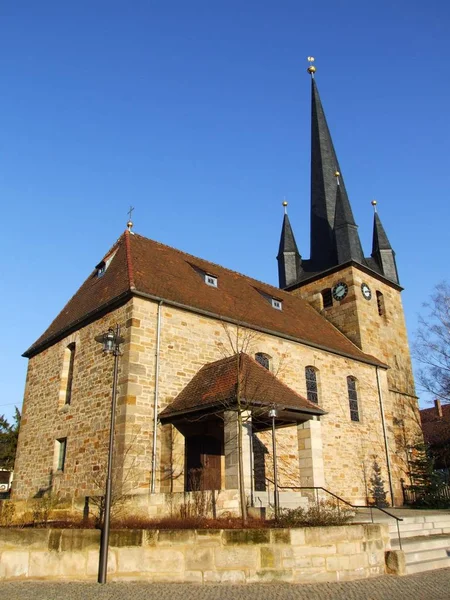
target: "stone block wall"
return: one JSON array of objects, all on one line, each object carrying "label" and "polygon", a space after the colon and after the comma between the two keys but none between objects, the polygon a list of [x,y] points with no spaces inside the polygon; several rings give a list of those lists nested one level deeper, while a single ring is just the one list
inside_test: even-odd
[{"label": "stone block wall", "polygon": [[[241,583],[280,581],[295,583],[328,582],[367,578],[385,574],[385,551],[390,549],[387,526],[368,524],[337,527],[260,530],[149,530],[111,531],[108,564],[108,580],[142,580],[154,582]],[[96,579],[99,555],[99,532],[92,530],[2,530],[0,537],[0,580],[31,579]]]},{"label": "stone block wall", "polygon": [[[123,354],[119,363],[119,385],[117,403],[116,439],[118,448],[123,444],[124,424],[126,420],[127,404],[133,401],[128,392],[129,373],[127,368],[129,349],[129,333],[132,305],[128,303],[111,313],[84,327],[31,358],[29,362],[16,460],[13,493],[13,499],[25,499],[49,491],[57,492],[62,496],[83,496],[101,493],[97,483],[103,483],[102,475],[105,471],[109,434],[113,369],[113,356],[103,354],[101,346],[94,338],[119,323],[124,337]],[[61,395],[61,386],[67,380],[65,354],[68,345],[75,342],[75,350],[71,397],[70,405],[64,403],[65,393]],[[64,471],[58,470],[57,439],[67,439]],[[120,457],[115,466],[120,470]]]},{"label": "stone block wall", "polygon": [[[64,495],[80,497],[101,493],[95,481],[105,468],[111,398],[112,358],[103,354],[95,336],[120,322],[125,341],[120,362],[116,446],[117,452],[115,485],[122,486],[126,493],[146,494],[150,493],[155,393],[155,357],[158,303],[136,296],[125,305],[83,328],[30,359],[18,451],[13,495],[16,499],[27,498],[50,488]],[[240,343],[245,343],[249,354],[261,352],[271,357],[271,368],[279,379],[306,397],[305,367],[311,365],[317,369],[320,407],[326,411],[319,424],[322,446],[308,434],[301,442],[296,425],[276,431],[280,485],[295,486],[310,480],[313,455],[317,466],[322,460],[324,473],[318,473],[316,481],[323,481],[326,488],[352,502],[365,504],[367,484],[375,458],[379,462],[387,485],[386,464],[375,368],[367,364],[302,344],[257,332],[248,332],[241,328],[238,333]],[[219,320],[162,304],[161,309],[161,331],[158,410],[170,404],[203,365],[231,354],[230,338],[236,340],[236,328]],[[184,488],[184,438],[177,430],[165,431],[158,425],[157,436],[156,491],[181,492]],[[381,390],[385,399],[390,451],[392,456],[399,455],[396,444],[405,426],[396,424],[399,412],[390,400],[389,384],[385,371],[380,371]],[[71,342],[76,342],[71,405],[61,405],[61,383],[64,378],[64,352]],[[347,384],[348,374],[357,378],[360,421],[355,423],[350,418]],[[263,472],[272,479],[271,432],[258,433],[260,455],[264,458]],[[67,437],[66,465],[63,473],[55,471],[55,440]],[[397,502],[401,502],[400,477],[404,476],[405,464],[393,458]]]}]

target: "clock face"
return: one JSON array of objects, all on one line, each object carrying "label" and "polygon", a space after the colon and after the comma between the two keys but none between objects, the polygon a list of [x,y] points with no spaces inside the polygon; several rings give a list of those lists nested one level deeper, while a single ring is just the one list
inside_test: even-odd
[{"label": "clock face", "polygon": [[334,298],[339,301],[345,298],[348,292],[348,287],[346,283],[344,282],[339,282],[333,287],[332,292]]},{"label": "clock face", "polygon": [[366,283],[364,283],[361,285],[361,289],[363,297],[367,300],[370,300],[372,295],[370,288]]}]

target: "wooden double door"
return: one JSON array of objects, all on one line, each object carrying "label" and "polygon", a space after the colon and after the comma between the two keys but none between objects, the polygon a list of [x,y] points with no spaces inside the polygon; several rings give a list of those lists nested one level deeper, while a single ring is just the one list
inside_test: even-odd
[{"label": "wooden double door", "polygon": [[221,490],[221,444],[219,440],[212,436],[204,435],[197,435],[186,438],[186,491],[209,490]]}]

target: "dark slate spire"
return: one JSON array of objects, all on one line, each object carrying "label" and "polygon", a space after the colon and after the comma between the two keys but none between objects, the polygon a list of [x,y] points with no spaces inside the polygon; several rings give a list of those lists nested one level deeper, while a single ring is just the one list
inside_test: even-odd
[{"label": "dark slate spire", "polygon": [[277,257],[279,277],[279,287],[284,288],[297,282],[302,270],[302,260],[298,250],[294,235],[292,229],[286,210],[287,202],[283,202],[283,206],[285,207],[285,211],[280,241],[279,249]]},{"label": "dark slate spire", "polygon": [[376,201],[372,202],[375,210],[374,217],[372,256],[375,260],[385,276],[391,280],[398,284],[399,282],[398,274],[396,265],[395,254],[388,239],[376,209]]},{"label": "dark slate spire", "polygon": [[337,263],[342,264],[351,260],[355,261],[361,264],[365,261],[359,237],[357,225],[356,225],[348,198],[346,194],[342,192],[342,188],[340,184],[340,174],[336,171],[335,176],[337,182],[334,225],[334,230],[336,249]]}]

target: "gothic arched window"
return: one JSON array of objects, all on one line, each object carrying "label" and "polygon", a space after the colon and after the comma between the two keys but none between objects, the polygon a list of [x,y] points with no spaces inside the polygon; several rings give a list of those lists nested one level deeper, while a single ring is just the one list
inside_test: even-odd
[{"label": "gothic arched window", "polygon": [[307,399],[312,402],[318,404],[319,400],[318,388],[317,377],[317,370],[312,366],[307,366],[305,369],[305,377],[306,383]]},{"label": "gothic arched window", "polygon": [[352,376],[347,376],[347,383],[349,403],[350,413],[351,420],[356,422],[360,421],[359,412],[358,402],[357,387],[357,382],[356,378]]},{"label": "gothic arched window", "polygon": [[264,353],[259,352],[255,354],[255,360],[265,368],[269,370],[270,370],[270,356]]}]

